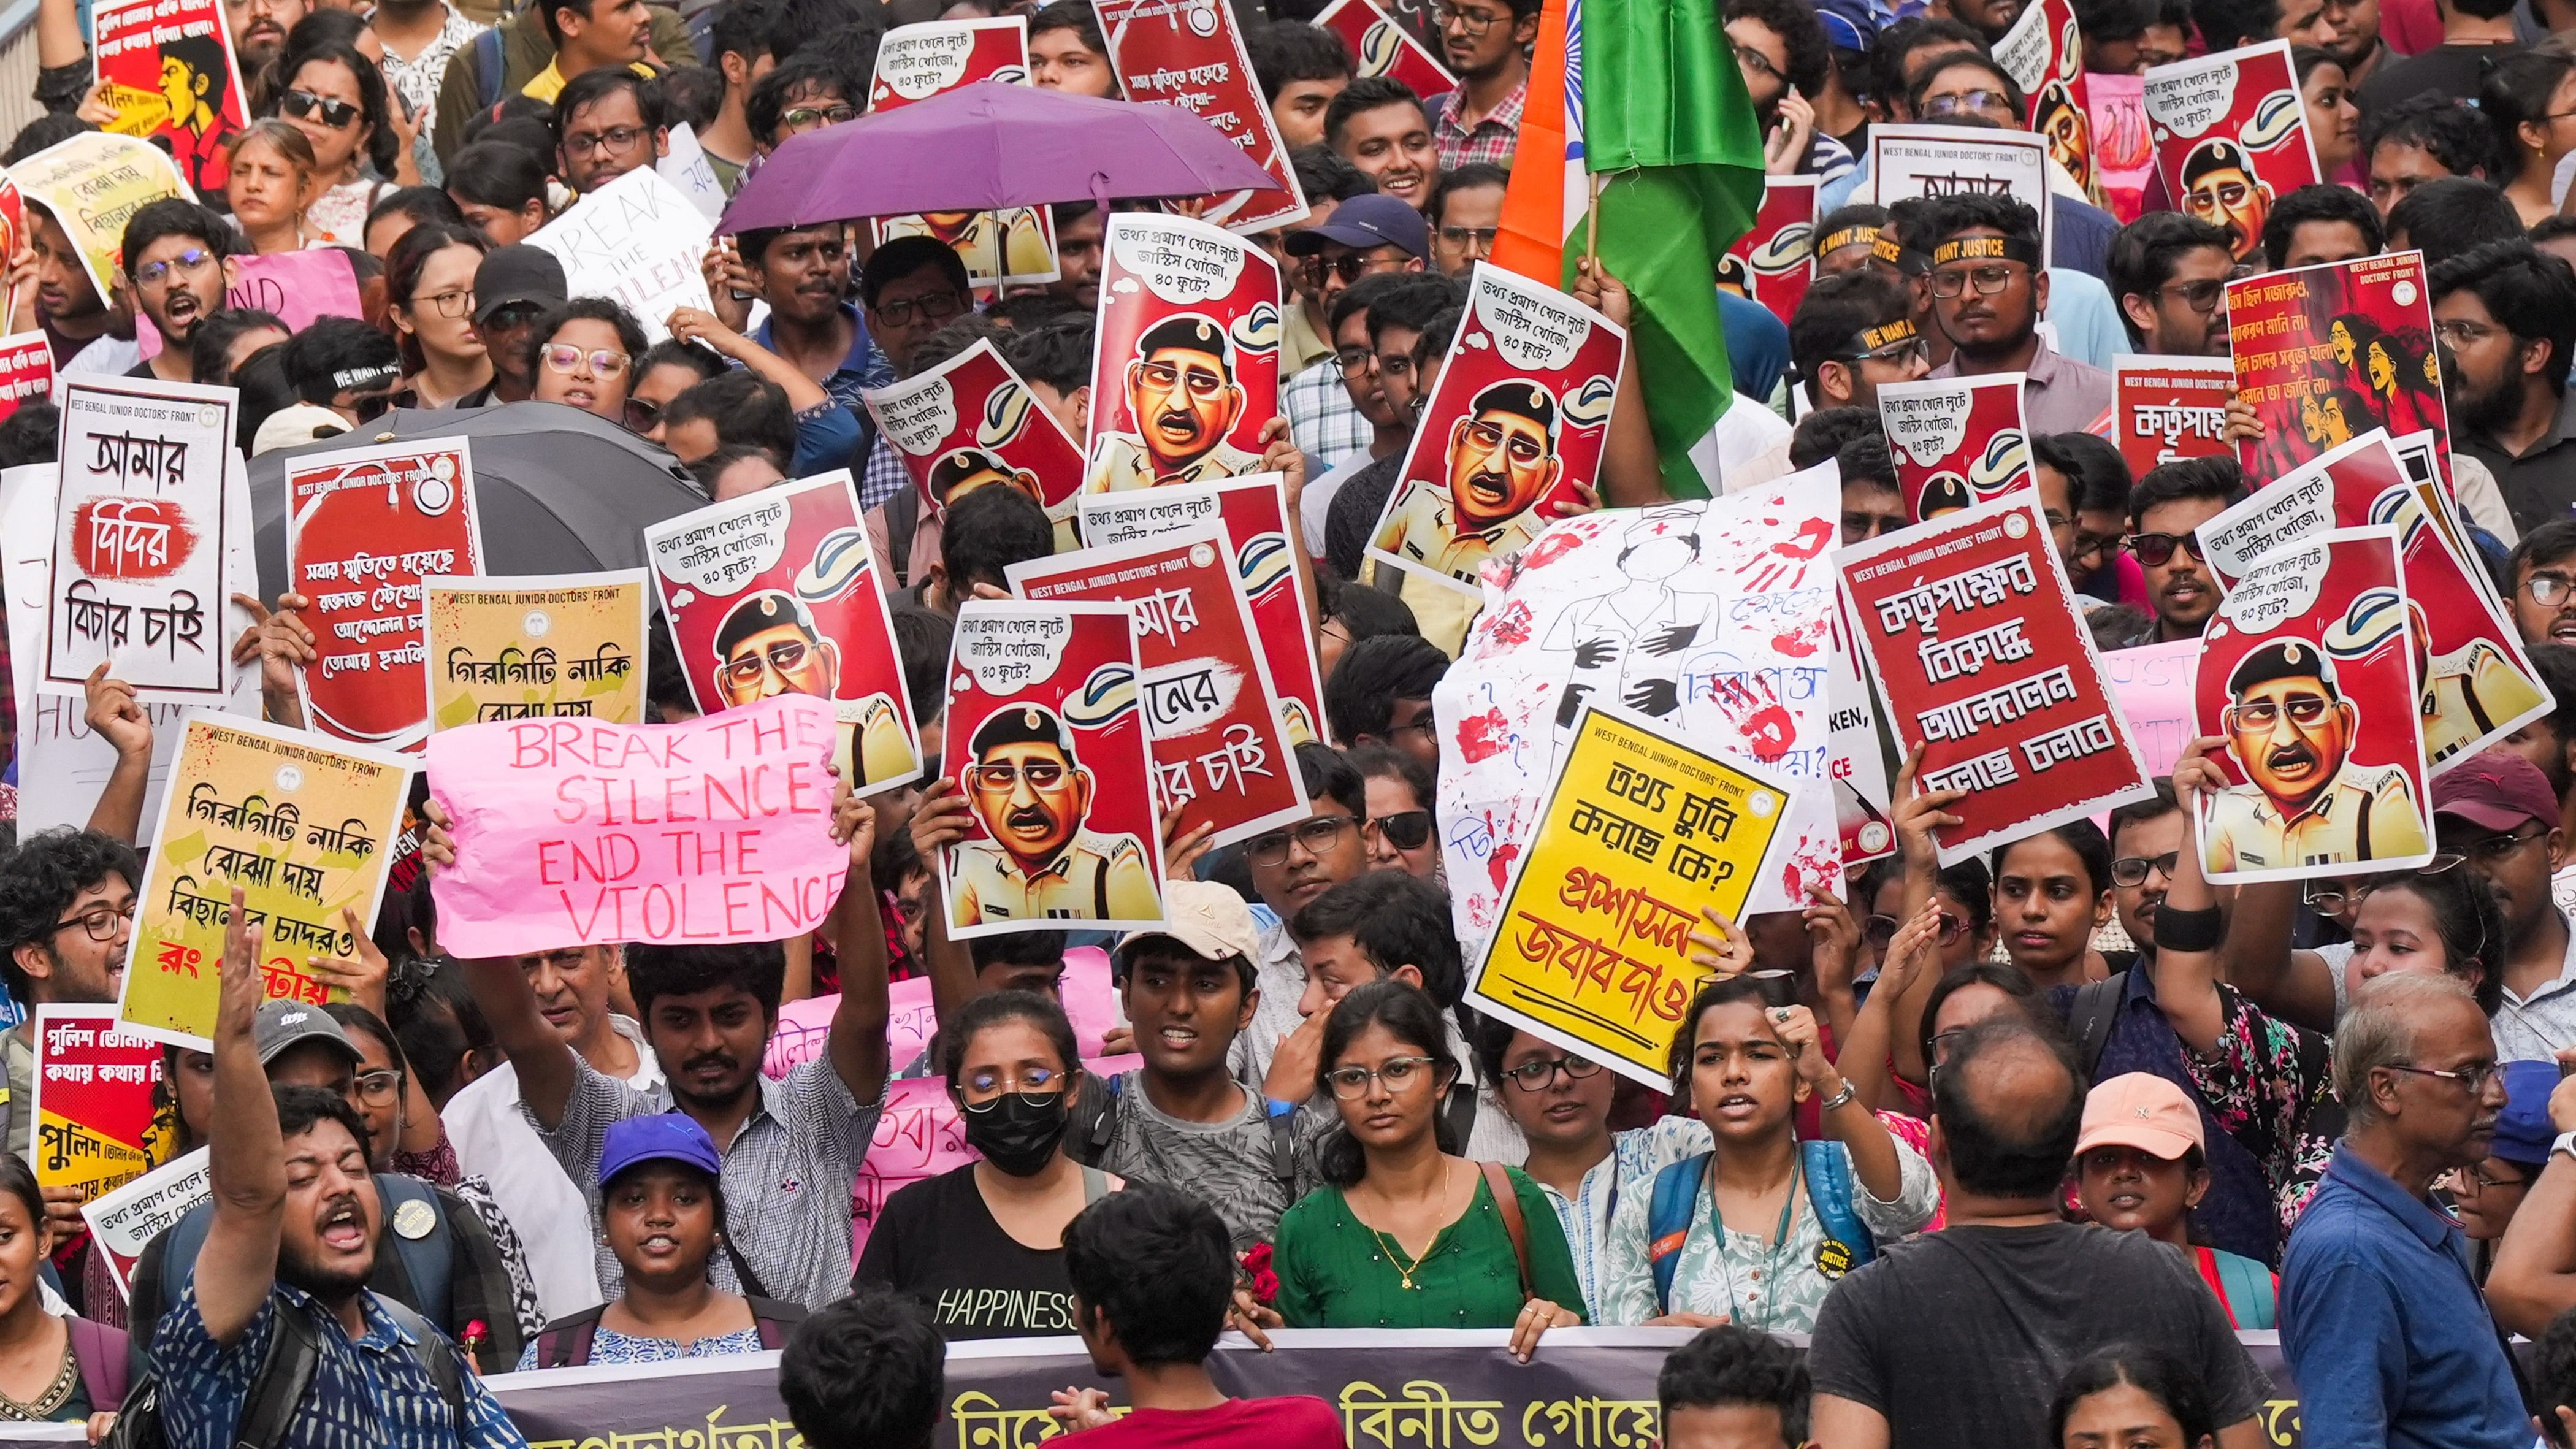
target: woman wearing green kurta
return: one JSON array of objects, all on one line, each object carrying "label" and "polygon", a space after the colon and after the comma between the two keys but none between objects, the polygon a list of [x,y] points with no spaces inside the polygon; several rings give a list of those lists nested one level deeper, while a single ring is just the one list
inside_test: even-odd
[{"label": "woman wearing green kurta", "polygon": [[[1512,1328],[1512,1351],[1524,1360],[1549,1327],[1580,1325],[1585,1310],[1562,1228],[1539,1188],[1519,1170],[1475,1163],[1447,1151],[1441,1108],[1456,1071],[1438,1007],[1410,983],[1388,980],[1360,987],[1335,1005],[1324,1031],[1317,1087],[1332,1096],[1342,1119],[1319,1146],[1319,1170],[1326,1182],[1281,1217],[1274,1246],[1278,1314],[1290,1327]],[[1495,1179],[1505,1183],[1508,1200],[1497,1200]]]}]

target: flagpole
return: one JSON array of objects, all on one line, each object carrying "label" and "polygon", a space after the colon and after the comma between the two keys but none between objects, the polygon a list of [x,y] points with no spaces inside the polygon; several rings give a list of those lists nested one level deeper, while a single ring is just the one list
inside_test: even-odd
[{"label": "flagpole", "polygon": [[1589,187],[1589,202],[1586,211],[1585,246],[1585,258],[1588,264],[1597,256],[1597,239],[1601,197],[1606,186],[1606,178],[1598,174],[1588,177]]}]

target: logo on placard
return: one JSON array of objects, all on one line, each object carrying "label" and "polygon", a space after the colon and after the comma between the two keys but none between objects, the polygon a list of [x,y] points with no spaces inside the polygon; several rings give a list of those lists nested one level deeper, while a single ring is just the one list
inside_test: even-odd
[{"label": "logo on placard", "polygon": [[273,777],[276,787],[282,792],[293,793],[299,790],[303,782],[303,775],[299,766],[291,764],[280,764]]},{"label": "logo on placard", "polygon": [[453,506],[458,496],[455,460],[451,457],[440,457],[432,461],[427,471],[415,481],[413,492],[414,503],[419,512],[428,517],[441,516]]},{"label": "logo on placard", "polygon": [[551,629],[551,618],[542,610],[531,610],[523,617],[521,629],[524,635],[531,639],[543,638]]}]

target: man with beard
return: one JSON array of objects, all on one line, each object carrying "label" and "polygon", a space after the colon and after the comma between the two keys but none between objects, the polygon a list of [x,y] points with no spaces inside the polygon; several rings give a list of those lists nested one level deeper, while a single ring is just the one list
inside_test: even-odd
[{"label": "man with beard", "polygon": [[2263,226],[2273,199],[2272,188],[2260,179],[2241,145],[2222,137],[2204,141],[2185,156],[2180,173],[2187,215],[2223,230],[2230,253],[2240,260],[2259,262]]},{"label": "man with beard", "polygon": [[[194,1449],[251,1441],[315,1449],[377,1444],[393,1449],[523,1449],[527,1442],[439,1328],[369,1287],[388,1230],[410,1232],[400,1212],[389,1222],[368,1162],[367,1130],[354,1108],[326,1090],[270,1086],[254,1029],[262,996],[261,929],[245,923],[241,893],[233,892],[215,1032],[209,1163],[213,1202],[194,1280],[159,1324],[151,1342],[161,1381],[160,1426],[171,1445]],[[306,1386],[291,1404],[260,1392],[280,1364],[308,1361]],[[299,1014],[327,1020],[318,1009],[298,1006]]]},{"label": "man with beard", "polygon": [[2175,212],[2150,212],[2115,236],[2108,258],[2108,280],[2120,304],[2130,341],[2138,352],[2159,356],[2224,357],[2230,356],[2225,289],[2236,265],[2228,233],[2211,223]]},{"label": "man with beard", "polygon": [[1955,347],[1950,361],[1930,371],[1933,378],[1971,377],[2012,372],[2025,373],[2024,410],[2031,430],[2044,433],[2086,431],[2112,405],[2111,375],[2056,351],[2036,330],[2048,302],[2051,279],[2042,269],[2037,214],[2025,202],[1997,195],[1969,194],[1941,198],[1926,205],[1905,232],[1904,246],[1923,249],[1931,258],[1930,290],[1934,323]]},{"label": "man with beard", "polygon": [[965,793],[988,838],[955,846],[947,884],[952,920],[961,927],[998,921],[1075,920],[1155,920],[1163,911],[1143,846],[1132,834],[1095,832],[1085,828],[1100,782],[1078,761],[1072,732],[1055,712],[1037,704],[1012,701],[978,724],[967,748],[974,761],[963,772]]},{"label": "man with beard", "polygon": [[2237,460],[2221,457],[2185,460],[2151,469],[2131,491],[2127,521],[2130,531],[2122,543],[2139,563],[2154,619],[2140,634],[2114,647],[2127,647],[2199,637],[2220,600],[2220,591],[2201,554],[2196,527],[2248,496]]},{"label": "man with beard", "polygon": [[836,697],[841,663],[838,644],[820,636],[810,610],[791,594],[770,588],[751,595],[727,613],[715,637],[716,689],[730,707],[787,694],[805,694],[831,702],[842,727],[835,749],[835,766],[853,784],[873,784],[913,770],[916,763],[899,714],[889,695],[881,691],[852,700]]},{"label": "man with beard", "polygon": [[57,371],[123,372],[139,359],[133,344],[111,334],[111,327],[117,319],[94,285],[75,243],[51,210],[31,199],[26,204],[28,243],[34,255],[38,325],[46,334]]},{"label": "man with beard", "polygon": [[2571,350],[2576,348],[2576,269],[2523,239],[2484,245],[2434,267],[2428,279],[2436,333],[2442,346],[2444,381],[2454,445],[2492,469],[2517,526],[2526,531],[2567,515],[2576,502],[2576,412],[2567,400]]},{"label": "man with beard", "polygon": [[1447,171],[1478,162],[1509,165],[1515,153],[1530,73],[1528,50],[1537,36],[1540,18],[1539,0],[1441,0],[1429,9],[1449,68],[1460,77],[1460,85],[1427,106],[1440,170]]},{"label": "man with beard", "polygon": [[1561,478],[1564,464],[1558,453],[1562,423],[1558,401],[1544,384],[1520,377],[1492,384],[1479,392],[1449,432],[1441,481],[1413,484],[1371,546],[1472,583],[1486,560],[1516,553],[1547,521],[1535,511]]},{"label": "man with beard", "polygon": [[1246,406],[1246,395],[1236,376],[1236,350],[1222,323],[1201,313],[1180,313],[1152,325],[1139,339],[1135,356],[1125,369],[1125,395],[1133,432],[1106,432],[1087,485],[1088,491],[1116,491],[1164,484],[1206,482],[1258,470],[1261,458],[1226,441]]},{"label": "man with beard", "polygon": [[160,333],[163,345],[155,356],[137,365],[128,375],[174,382],[192,382],[189,342],[198,323],[222,308],[235,275],[236,234],[221,216],[198,204],[173,198],[146,204],[129,219],[120,251],[129,289],[139,310]]},{"label": "man with beard", "polygon": [[2333,661],[2313,643],[2295,638],[2263,645],[2241,659],[2227,681],[2232,702],[2223,714],[2229,753],[2248,783],[2219,791],[2213,800],[2203,862],[2209,873],[2306,865],[2347,865],[2419,855],[2429,849],[2410,782],[2399,767],[2355,767],[2348,756],[2359,727],[2358,709],[2340,694]]},{"label": "man with beard", "polygon": [[239,69],[245,77],[267,70],[283,50],[289,31],[312,10],[309,0],[225,0],[224,8]]}]

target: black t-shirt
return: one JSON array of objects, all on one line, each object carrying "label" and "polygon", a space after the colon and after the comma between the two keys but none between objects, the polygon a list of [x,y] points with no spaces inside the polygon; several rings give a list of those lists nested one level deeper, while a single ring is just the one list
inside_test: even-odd
[{"label": "black t-shirt", "polygon": [[1074,1334],[1071,1286],[1062,1249],[1034,1250],[1013,1239],[996,1222],[975,1184],[973,1163],[898,1190],[887,1199],[856,1266],[855,1285],[876,1284],[918,1297],[931,1311],[942,1334],[950,1340]]},{"label": "black t-shirt", "polygon": [[2354,91],[2354,99],[2365,115],[2378,114],[2395,105],[2428,93],[2475,103],[2485,70],[2506,53],[2508,48],[2486,43],[2470,44],[2445,43],[2404,59],[2393,59]]},{"label": "black t-shirt", "polygon": [[1347,479],[1328,507],[1326,533],[1327,561],[1339,577],[1346,579],[1358,579],[1370,537],[1400,479],[1404,453],[1400,451],[1366,465]]},{"label": "black t-shirt", "polygon": [[2021,1228],[1955,1226],[1886,1248],[1883,1258],[1838,1283],[1818,1315],[1808,1360],[1815,1392],[1871,1406],[1888,1418],[1892,1442],[1910,1449],[1976,1449],[2045,1443],[2049,1408],[2062,1373],[2092,1351],[2121,1342],[2153,1343],[2175,1354],[2204,1386],[2219,1427],[2240,1423],[2259,1412],[2263,1387],[2217,1300],[2179,1251],[2141,1234],[2063,1223]]}]

